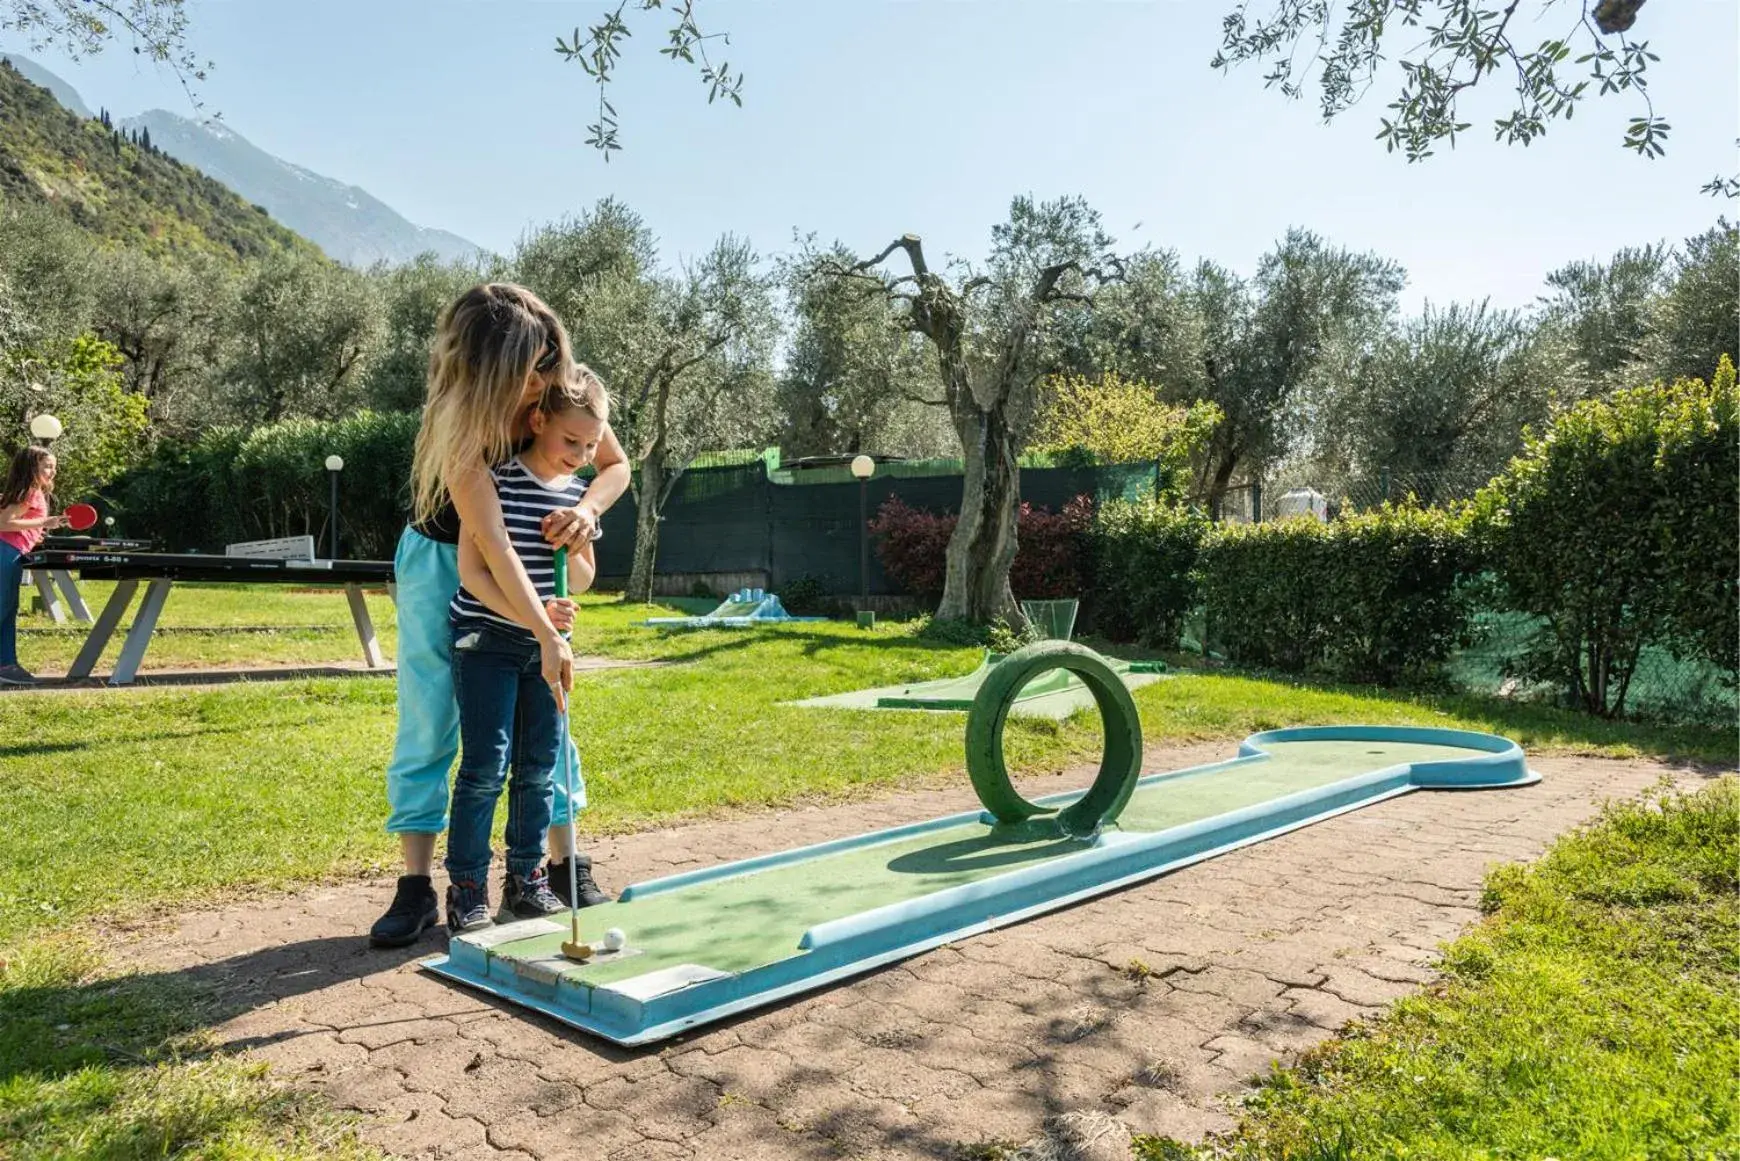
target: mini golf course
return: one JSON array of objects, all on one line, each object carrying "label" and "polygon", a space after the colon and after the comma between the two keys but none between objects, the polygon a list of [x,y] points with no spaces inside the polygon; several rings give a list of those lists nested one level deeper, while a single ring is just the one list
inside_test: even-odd
[{"label": "mini golf course", "polygon": [[[803,708],[890,709],[945,711],[971,711],[979,691],[994,669],[1006,659],[1005,655],[986,652],[977,668],[967,675],[818,697],[790,703]],[[1077,711],[1095,705],[1094,695],[1080,678],[1067,670],[1057,669],[1036,675],[1016,696],[1010,711],[1018,715],[1064,720]],[[1102,658],[1131,691],[1163,678],[1165,667],[1163,662],[1134,662]]]},{"label": "mini golf course", "polygon": [[[967,722],[968,775],[986,808],[632,885],[618,902],[580,912],[585,935],[594,941],[610,927],[626,932],[628,946],[578,962],[562,955],[567,925],[538,919],[452,939],[448,954],[425,962],[424,968],[621,1044],[649,1043],[995,927],[1035,916],[1345,812],[1419,789],[1511,787],[1537,782],[1515,742],[1477,732],[1411,727],[1333,726],[1274,730],[1251,736],[1224,762],[1142,777],[1140,724],[1128,688],[1105,660],[1079,645],[1048,640],[1009,655],[981,684]],[[1098,776],[1089,788],[1029,802],[1013,789],[1002,758],[1002,731],[1017,696],[1032,678],[1062,669],[1080,678],[1103,714],[1106,744]]]}]

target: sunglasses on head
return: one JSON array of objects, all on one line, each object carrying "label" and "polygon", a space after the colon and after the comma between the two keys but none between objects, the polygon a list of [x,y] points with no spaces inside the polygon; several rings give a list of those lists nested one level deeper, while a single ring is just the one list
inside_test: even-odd
[{"label": "sunglasses on head", "polygon": [[555,335],[551,334],[547,336],[544,349],[534,366],[535,371],[540,374],[548,374],[558,366],[561,357],[560,348]]}]

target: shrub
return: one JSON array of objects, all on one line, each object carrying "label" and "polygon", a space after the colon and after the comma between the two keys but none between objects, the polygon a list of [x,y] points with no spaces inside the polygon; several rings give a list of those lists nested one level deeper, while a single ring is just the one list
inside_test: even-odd
[{"label": "shrub", "polygon": [[[1058,513],[1022,502],[1017,517],[1018,552],[1011,569],[1011,586],[1017,599],[1053,599],[1078,597],[1089,580],[1085,572],[1093,515],[1092,499],[1083,495],[1075,497]],[[869,528],[886,575],[908,593],[925,597],[939,597],[945,585],[947,547],[958,520],[954,513],[939,514],[911,507],[893,496],[882,505]]]},{"label": "shrub", "polygon": [[1230,660],[1295,672],[1319,672],[1344,680],[1390,684],[1414,682],[1431,677],[1465,636],[1469,613],[1465,582],[1474,571],[1474,558],[1464,519],[1439,510],[1389,506],[1325,525],[1309,518],[1221,527],[1206,541],[1201,557],[1203,595],[1213,632]]},{"label": "shrub", "polygon": [[1059,599],[1078,598],[1087,586],[1090,537],[1093,520],[1093,502],[1087,495],[1077,495],[1057,513],[1022,502],[1018,512],[1018,551],[1011,569],[1011,587],[1017,599]]},{"label": "shrub", "polygon": [[1198,584],[1194,574],[1201,546],[1212,525],[1201,512],[1149,499],[1138,501],[1113,501],[1099,507],[1091,531],[1091,558],[1095,577],[1090,598],[1094,631],[1113,640],[1133,640],[1167,649],[1177,645],[1185,617],[1198,601]]},{"label": "shrub", "polygon": [[1673,650],[1680,655],[1702,658],[1728,672],[1731,682],[1740,668],[1740,545],[1735,481],[1740,480],[1740,437],[1736,422],[1740,407],[1734,363],[1724,355],[1707,391],[1682,391],[1664,417],[1656,466],[1659,477],[1659,524],[1662,561],[1670,573],[1665,583],[1667,629]]},{"label": "shrub", "polygon": [[210,430],[191,443],[161,442],[146,462],[119,479],[107,492],[122,531],[131,536],[159,538],[171,549],[214,549],[241,540],[308,534],[315,535],[323,553],[329,541],[330,482],[323,462],[334,452],[346,461],[340,481],[341,550],[350,557],[390,559],[408,511],[407,481],[418,418],[415,414],[377,414],[364,411],[336,420],[293,419],[246,432],[227,428]]},{"label": "shrub", "polygon": [[1688,379],[1618,392],[1610,399],[1588,400],[1558,416],[1544,436],[1530,436],[1523,451],[1475,500],[1478,534],[1498,577],[1498,595],[1507,607],[1545,619],[1545,630],[1530,660],[1533,675],[1560,681],[1580,706],[1605,718],[1621,715],[1642,648],[1657,642],[1707,657],[1734,672],[1737,628],[1735,606],[1740,507],[1735,492],[1736,400],[1732,364],[1724,361],[1713,384]]},{"label": "shrub", "polygon": [[923,597],[938,597],[944,589],[947,545],[957,523],[955,514],[938,514],[911,507],[896,497],[890,497],[880,508],[868,528],[875,541],[878,558],[889,578],[907,592]]}]

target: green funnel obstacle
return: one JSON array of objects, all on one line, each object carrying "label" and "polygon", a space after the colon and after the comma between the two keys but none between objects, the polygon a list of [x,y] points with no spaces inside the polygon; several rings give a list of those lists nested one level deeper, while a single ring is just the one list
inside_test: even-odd
[{"label": "green funnel obstacle", "polygon": [[[1048,640],[1011,654],[979,691],[966,726],[968,771],[985,808],[635,884],[615,902],[580,913],[589,937],[617,927],[627,934],[627,948],[581,963],[562,956],[567,925],[536,919],[457,938],[424,968],[618,1043],[648,1044],[985,930],[1030,918],[1412,790],[1522,786],[1535,781],[1517,744],[1494,735],[1436,728],[1347,726],[1286,728],[1252,735],[1228,761],[1141,777],[1142,737],[1133,699],[1116,672],[1090,649]],[[1105,754],[1090,788],[1028,801],[1011,784],[1002,756],[1002,731],[1015,696],[1028,679],[1061,667],[1091,689],[1105,726]]]}]

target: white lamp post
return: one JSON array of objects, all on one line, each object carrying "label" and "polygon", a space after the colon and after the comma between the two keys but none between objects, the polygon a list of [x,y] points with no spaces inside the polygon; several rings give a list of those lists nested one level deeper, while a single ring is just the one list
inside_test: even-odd
[{"label": "white lamp post", "polygon": [[44,441],[51,441],[59,437],[63,431],[63,425],[57,417],[51,414],[43,413],[35,416],[30,422],[30,431],[33,436]]},{"label": "white lamp post", "polygon": [[867,485],[875,470],[875,462],[869,455],[858,454],[850,462],[850,472],[860,482],[860,602],[862,607],[868,604],[868,536],[867,532],[868,516]]},{"label": "white lamp post", "polygon": [[344,466],[344,460],[336,453],[325,458],[325,466],[329,473],[330,481],[330,559],[339,560],[339,516],[338,499],[339,475]]}]

